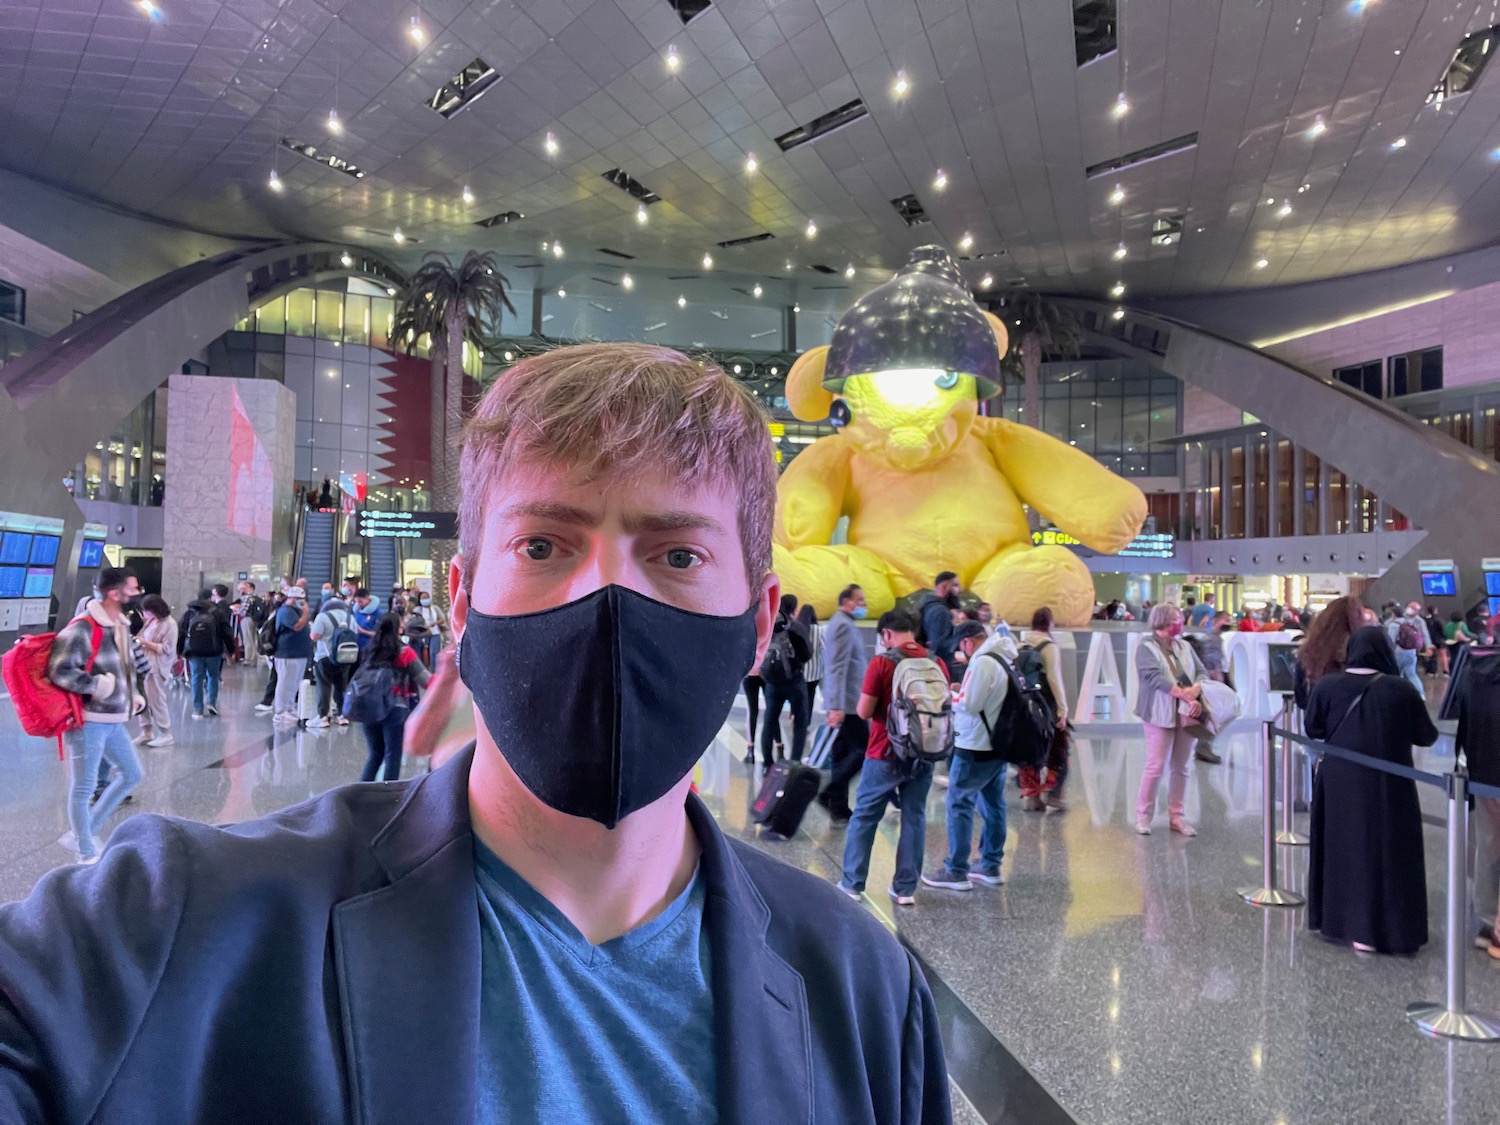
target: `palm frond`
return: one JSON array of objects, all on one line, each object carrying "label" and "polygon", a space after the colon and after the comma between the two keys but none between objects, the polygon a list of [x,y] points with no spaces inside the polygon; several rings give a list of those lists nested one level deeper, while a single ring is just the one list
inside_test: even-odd
[{"label": "palm frond", "polygon": [[498,331],[502,310],[516,311],[508,295],[508,280],[497,268],[498,263],[493,253],[470,250],[456,266],[448,254],[429,253],[398,295],[392,334],[395,345],[410,352],[424,335],[428,337],[430,348],[441,357],[446,353],[448,340],[447,327],[450,315],[462,315],[464,337],[476,346],[485,330]]}]

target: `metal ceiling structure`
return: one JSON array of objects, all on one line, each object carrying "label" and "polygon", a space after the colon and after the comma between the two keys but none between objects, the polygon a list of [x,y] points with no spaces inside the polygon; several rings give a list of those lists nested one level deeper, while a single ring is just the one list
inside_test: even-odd
[{"label": "metal ceiling structure", "polygon": [[[538,285],[561,263],[540,247],[562,242],[568,267],[693,269],[795,282],[792,292],[843,279],[862,289],[902,263],[912,245],[938,240],[969,256],[967,277],[1090,296],[1201,293],[1353,274],[1489,244],[1500,226],[1500,74],[1483,74],[1468,93],[1428,101],[1464,36],[1500,22],[1493,0],[1118,0],[1118,48],[1078,66],[1071,0],[715,0],[686,24],[668,0],[0,0],[0,165],[113,206],[214,232],[366,245],[409,265],[429,249],[487,248],[536,259]],[[859,98],[868,114],[784,153],[776,139]],[[931,222],[909,227],[891,201],[913,194]],[[1156,146],[1167,154],[1120,170],[1085,171]],[[662,199],[648,205],[604,175],[615,169]],[[473,98],[447,118],[430,103],[451,107],[460,94]],[[317,149],[314,159],[279,144],[282,139]],[[766,232],[775,237],[733,247],[721,244]],[[1081,4],[1097,27],[1101,3]]]}]

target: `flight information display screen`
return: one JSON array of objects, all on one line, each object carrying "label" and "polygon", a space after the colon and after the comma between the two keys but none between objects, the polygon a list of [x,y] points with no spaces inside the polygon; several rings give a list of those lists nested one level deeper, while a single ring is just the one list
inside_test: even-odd
[{"label": "flight information display screen", "polygon": [[56,537],[45,535],[35,535],[32,544],[29,559],[30,564],[34,566],[54,566],[57,560],[61,540]]},{"label": "flight information display screen", "polygon": [[79,569],[96,569],[101,567],[104,559],[104,549],[105,545],[102,540],[84,540],[80,552]]},{"label": "flight information display screen", "polygon": [[1456,578],[1453,572],[1449,571],[1425,572],[1421,574],[1421,578],[1423,594],[1428,597],[1456,596]]},{"label": "flight information display screen", "polygon": [[29,562],[33,536],[26,533],[6,531],[0,537],[0,564],[19,564],[24,565]]},{"label": "flight information display screen", "polygon": [[25,598],[42,598],[47,597],[51,594],[53,582],[53,569],[49,568],[31,568],[26,571],[24,594]]},{"label": "flight information display screen", "polygon": [[25,568],[8,566],[0,566],[0,599],[9,598],[19,598],[23,596],[25,580]]},{"label": "flight information display screen", "polygon": [[1500,597],[1500,571],[1487,571],[1485,575],[1487,595],[1491,597]]}]

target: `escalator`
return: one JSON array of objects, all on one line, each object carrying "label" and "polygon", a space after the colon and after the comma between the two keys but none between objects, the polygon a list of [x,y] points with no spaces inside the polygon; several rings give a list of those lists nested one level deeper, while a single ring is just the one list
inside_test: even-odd
[{"label": "escalator", "polygon": [[306,579],[311,591],[319,590],[324,582],[337,585],[339,578],[337,573],[338,551],[337,539],[339,514],[331,511],[304,510],[297,546],[295,575]]},{"label": "escalator", "polygon": [[366,586],[382,605],[388,608],[392,587],[400,581],[400,562],[398,552],[398,541],[394,538],[377,537],[368,540],[367,554]]}]

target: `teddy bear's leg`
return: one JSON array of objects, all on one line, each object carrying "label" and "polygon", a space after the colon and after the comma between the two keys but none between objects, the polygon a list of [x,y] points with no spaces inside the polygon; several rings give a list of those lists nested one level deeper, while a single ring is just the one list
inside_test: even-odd
[{"label": "teddy bear's leg", "polygon": [[1094,585],[1089,570],[1079,557],[1065,547],[1055,546],[1033,547],[1022,542],[1003,549],[982,568],[972,584],[972,589],[992,606],[993,611],[1014,627],[1028,628],[1033,613],[1042,606],[1051,607],[1057,626],[1078,627],[1086,624],[1091,617],[1094,604]]},{"label": "teddy bear's leg", "polygon": [[848,544],[816,545],[790,549],[777,545],[773,549],[773,569],[780,579],[783,592],[795,594],[802,603],[813,605],[821,619],[836,611],[838,592],[850,584],[857,584],[864,590],[870,616],[876,616],[893,607],[894,601],[888,568],[881,558],[867,549]]}]

